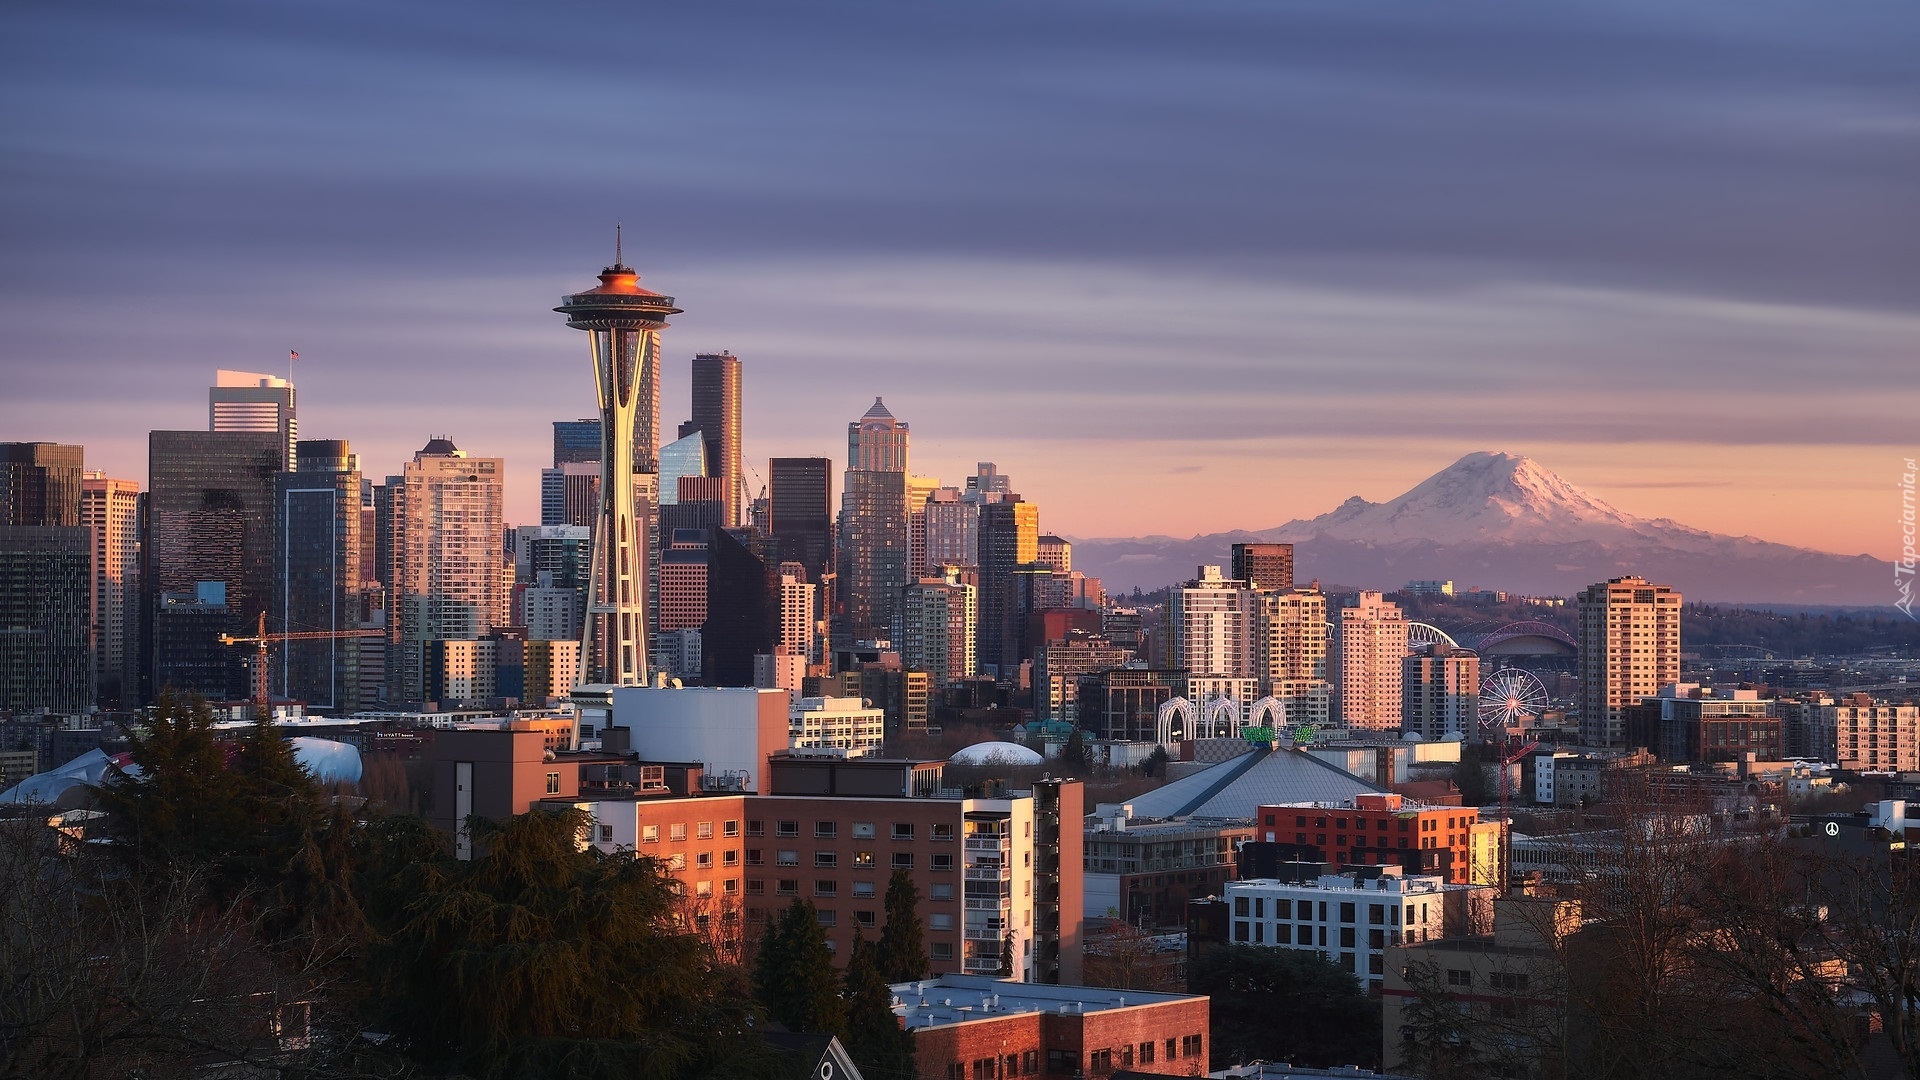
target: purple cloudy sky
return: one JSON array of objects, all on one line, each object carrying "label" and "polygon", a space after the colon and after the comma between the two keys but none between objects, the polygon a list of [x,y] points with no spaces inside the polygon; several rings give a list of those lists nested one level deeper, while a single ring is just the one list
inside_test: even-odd
[{"label": "purple cloudy sky", "polygon": [[607,261],[613,220],[626,222],[629,261],[688,310],[668,333],[663,426],[684,419],[688,355],[728,347],[748,363],[747,455],[844,454],[844,425],[880,394],[915,430],[915,471],[958,479],[991,458],[1042,508],[1043,527],[1079,535],[1188,534],[1320,514],[1350,494],[1385,499],[1474,448],[1525,452],[1630,512],[1839,550],[1892,556],[1900,459],[1912,453],[1920,363],[1920,10],[1911,3],[1605,2],[723,3],[17,3],[0,13],[0,438],[83,442],[91,465],[143,479],[146,430],[204,425],[204,390],[216,366],[275,371],[299,348],[303,435],[350,438],[373,474],[390,472],[432,432],[509,461],[510,517],[533,520],[551,420],[591,411],[584,342],[547,309]]}]

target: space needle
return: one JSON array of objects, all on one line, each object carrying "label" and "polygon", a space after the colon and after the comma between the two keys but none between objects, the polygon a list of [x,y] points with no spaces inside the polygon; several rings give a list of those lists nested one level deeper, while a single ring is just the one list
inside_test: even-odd
[{"label": "space needle", "polygon": [[600,412],[600,471],[597,509],[593,527],[587,610],[583,625],[581,663],[588,682],[630,687],[646,683],[648,661],[646,611],[649,522],[637,518],[635,474],[657,472],[659,336],[668,316],[681,313],[673,298],[641,288],[637,272],[622,263],[618,233],[615,264],[602,269],[597,287],[564,297],[556,311],[567,316],[567,326],[588,332]]}]

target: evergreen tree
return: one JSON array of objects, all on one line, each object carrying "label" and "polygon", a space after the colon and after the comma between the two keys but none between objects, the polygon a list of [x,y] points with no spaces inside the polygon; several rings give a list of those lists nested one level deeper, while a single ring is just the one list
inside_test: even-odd
[{"label": "evergreen tree", "polygon": [[212,713],[203,699],[182,697],[165,690],[144,727],[129,732],[130,755],[137,770],[110,767],[100,789],[102,802],[127,842],[126,850],[142,863],[203,865],[213,863],[246,846],[242,838],[252,829],[254,808],[244,788],[233,783],[227,768],[227,752],[214,735]]},{"label": "evergreen tree", "polygon": [[864,1075],[875,1080],[914,1080],[913,1034],[903,1028],[891,1008],[891,990],[878,965],[878,944],[867,942],[857,931],[845,975],[845,997],[847,1012],[845,1039],[849,1052]]},{"label": "evergreen tree", "polygon": [[1061,752],[1061,760],[1063,767],[1082,772],[1088,771],[1091,766],[1091,756],[1086,745],[1082,729],[1076,727],[1070,735]]},{"label": "evergreen tree", "polygon": [[1015,976],[1015,962],[1014,937],[1010,931],[1005,935],[1002,945],[998,975],[1003,978],[1011,978]]},{"label": "evergreen tree", "polygon": [[1155,745],[1143,766],[1143,772],[1147,777],[1163,776],[1167,765],[1172,757],[1163,745]]},{"label": "evergreen tree", "polygon": [[714,958],[700,938],[679,925],[673,884],[656,860],[580,849],[576,840],[588,820],[582,811],[536,811],[499,823],[474,819],[480,857],[463,863],[408,829],[391,829],[369,846],[368,861],[392,873],[370,883],[368,906],[379,933],[370,962],[388,1030],[407,1033],[413,1055],[490,1080],[566,1075],[581,1080],[622,1077],[765,1076],[773,1055],[752,1033],[750,1003],[721,995]]},{"label": "evergreen tree", "polygon": [[779,924],[762,946],[755,979],[762,1000],[774,1020],[792,1032],[839,1034],[846,1025],[846,1006],[840,996],[840,982],[833,965],[833,956],[813,905],[796,897],[782,915]]},{"label": "evergreen tree", "polygon": [[903,870],[894,870],[891,876],[885,898],[886,922],[877,946],[881,974],[889,984],[925,979],[928,971],[928,960],[918,908],[919,894],[910,874]]}]

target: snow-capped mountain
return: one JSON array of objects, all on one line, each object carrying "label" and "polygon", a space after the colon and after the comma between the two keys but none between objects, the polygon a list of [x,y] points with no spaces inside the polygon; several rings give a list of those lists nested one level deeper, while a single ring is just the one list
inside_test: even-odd
[{"label": "snow-capped mountain", "polygon": [[1641,519],[1597,499],[1531,459],[1504,453],[1475,451],[1396,498],[1377,504],[1355,497],[1324,515],[1259,532],[1231,532],[1182,540],[1166,537],[1075,541],[1075,566],[1102,577],[1110,591],[1157,587],[1189,578],[1200,563],[1226,563],[1231,543],[1253,539],[1294,542],[1298,579],[1395,590],[1411,579],[1451,579],[1459,583],[1533,594],[1570,595],[1589,584],[1631,572],[1675,586],[1693,600],[1862,604],[1891,603],[1892,565],[1866,556],[1844,556],[1694,529],[1666,519]]}]

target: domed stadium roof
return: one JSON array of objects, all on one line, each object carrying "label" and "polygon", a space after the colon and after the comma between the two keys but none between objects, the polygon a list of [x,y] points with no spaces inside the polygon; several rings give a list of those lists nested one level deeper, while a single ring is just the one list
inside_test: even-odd
[{"label": "domed stadium roof", "polygon": [[1023,766],[1044,764],[1045,757],[1031,749],[1011,742],[988,741],[971,745],[956,752],[950,758],[951,764],[968,765],[994,764]]}]

